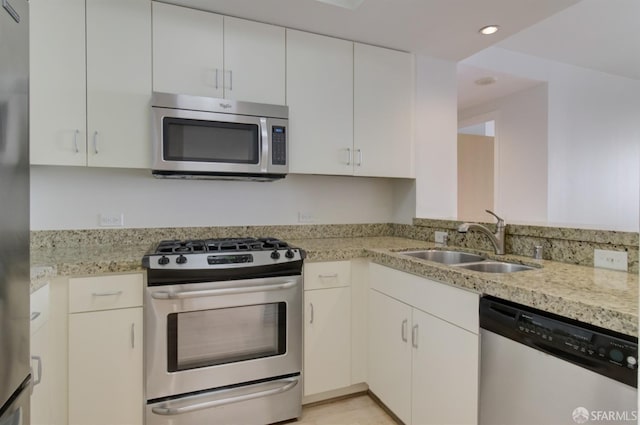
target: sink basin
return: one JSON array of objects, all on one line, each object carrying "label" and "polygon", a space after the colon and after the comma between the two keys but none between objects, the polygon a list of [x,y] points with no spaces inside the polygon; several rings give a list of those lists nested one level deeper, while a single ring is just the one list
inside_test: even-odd
[{"label": "sink basin", "polygon": [[481,262],[468,264],[462,264],[455,267],[471,270],[489,273],[509,273],[530,270],[532,270],[536,268],[520,264],[503,262],[489,261],[485,261]]},{"label": "sink basin", "polygon": [[437,262],[449,265],[456,264],[476,262],[483,261],[485,258],[481,256],[464,252],[443,250],[422,250],[420,251],[402,252],[401,254],[425,260]]}]

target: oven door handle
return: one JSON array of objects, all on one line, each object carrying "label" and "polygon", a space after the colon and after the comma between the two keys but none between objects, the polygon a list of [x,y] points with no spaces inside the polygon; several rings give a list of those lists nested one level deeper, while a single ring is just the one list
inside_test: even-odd
[{"label": "oven door handle", "polygon": [[289,289],[297,285],[298,282],[294,280],[279,284],[251,286],[232,288],[212,289],[192,291],[178,291],[174,292],[166,291],[156,291],[151,294],[152,298],[157,299],[178,299],[193,298],[230,295],[256,292],[273,291]]},{"label": "oven door handle", "polygon": [[188,405],[183,405],[179,407],[171,407],[171,403],[167,403],[162,406],[154,407],[151,409],[153,413],[165,416],[172,416],[228,405],[234,403],[241,402],[282,393],[292,389],[298,384],[298,378],[290,378],[277,381],[285,384],[284,385],[266,390],[259,391],[221,399],[217,399]]}]

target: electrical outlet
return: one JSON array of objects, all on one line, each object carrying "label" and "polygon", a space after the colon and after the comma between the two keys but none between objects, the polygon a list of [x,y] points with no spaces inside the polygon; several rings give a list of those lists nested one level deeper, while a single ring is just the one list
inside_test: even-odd
[{"label": "electrical outlet", "polygon": [[615,270],[626,271],[628,270],[628,256],[627,252],[621,251],[617,251],[594,249],[594,267],[611,269]]},{"label": "electrical outlet", "polygon": [[435,242],[438,243],[445,243],[445,242],[448,238],[448,234],[447,232],[437,231],[435,233]]},{"label": "electrical outlet", "polygon": [[120,227],[124,226],[124,213],[114,214],[104,214],[100,213],[99,216],[99,225],[103,227]]},{"label": "electrical outlet", "polygon": [[311,212],[298,212],[298,222],[301,223],[311,223],[315,222],[315,218],[313,213]]}]

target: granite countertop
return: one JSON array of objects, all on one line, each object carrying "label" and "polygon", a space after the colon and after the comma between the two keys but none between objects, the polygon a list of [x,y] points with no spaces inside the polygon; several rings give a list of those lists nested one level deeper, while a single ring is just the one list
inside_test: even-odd
[{"label": "granite countertop", "polygon": [[[638,275],[544,260],[539,260],[511,255],[499,256],[500,260],[515,262],[540,267],[536,269],[517,273],[497,274],[469,271],[401,255],[397,251],[437,247],[434,243],[396,237],[357,237],[352,238],[290,239],[290,243],[307,251],[307,261],[326,261],[347,260],[360,257],[367,257],[373,262],[480,293],[492,295],[633,336],[638,336]],[[151,244],[118,246],[99,246],[88,248],[35,249],[32,253],[32,293],[43,282],[57,275],[67,276],[117,272],[143,271],[141,264],[142,257]],[[480,253],[490,258],[497,258],[492,253],[463,249],[466,251]]]}]

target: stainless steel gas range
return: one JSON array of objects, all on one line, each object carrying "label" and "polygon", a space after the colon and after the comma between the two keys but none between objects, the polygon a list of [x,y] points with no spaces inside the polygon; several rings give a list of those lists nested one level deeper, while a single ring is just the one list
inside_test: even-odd
[{"label": "stainless steel gas range", "polygon": [[305,252],[274,238],[245,238],[178,241],[164,241],[143,257],[143,266],[147,269],[148,283],[145,294],[146,425],[244,424],[265,424],[296,418],[301,414],[302,385],[301,381],[302,351],[302,269]]}]

